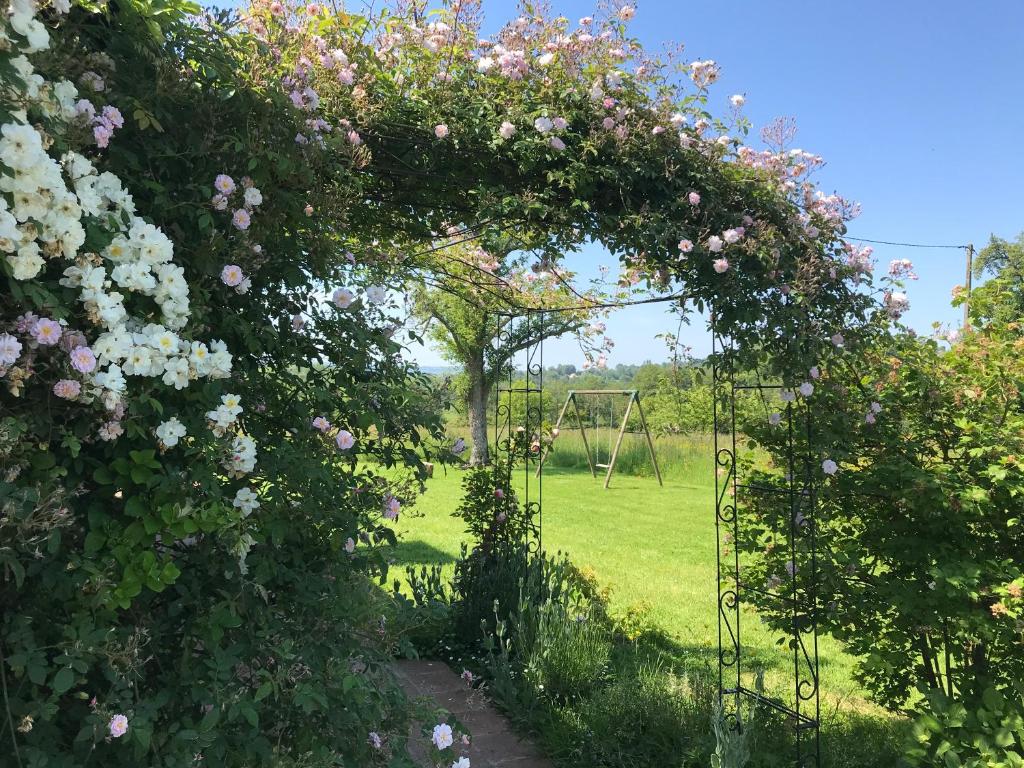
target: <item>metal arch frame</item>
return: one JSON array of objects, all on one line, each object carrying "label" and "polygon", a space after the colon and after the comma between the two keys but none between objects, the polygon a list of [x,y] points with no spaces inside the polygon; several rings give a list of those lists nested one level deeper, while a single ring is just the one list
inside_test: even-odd
[{"label": "metal arch frame", "polygon": [[[530,439],[523,441],[524,452],[522,456],[524,485],[522,501],[531,525],[532,539],[527,543],[529,550],[535,554],[542,553],[543,499],[543,473],[538,471],[535,485],[531,487],[531,461],[538,461],[538,470],[542,469],[539,447],[535,453],[531,448],[535,441],[540,446],[543,421],[543,338],[522,350],[524,362],[523,370],[525,378],[521,386],[516,386],[515,354],[509,359],[507,376],[498,376],[495,391],[494,449],[496,457],[502,455],[508,456],[513,450],[513,429],[525,431]],[[545,312],[538,310],[519,313],[511,312],[496,313],[502,326],[494,343],[499,349],[510,344],[517,323],[524,323],[526,327],[526,338],[530,338],[530,329],[534,323],[544,324]],[[525,424],[513,425],[513,398],[516,394],[525,397]],[[512,488],[512,466],[508,463],[509,469],[505,477],[496,477],[496,487]],[[495,461],[495,473],[506,464]]]},{"label": "metal arch frame", "polygon": [[[820,717],[820,673],[818,657],[818,580],[816,511],[817,497],[811,458],[806,451],[801,457],[794,453],[794,437],[801,430],[810,446],[813,426],[809,410],[786,403],[784,421],[787,437],[787,487],[763,487],[741,481],[736,426],[736,396],[745,389],[761,393],[784,388],[778,383],[743,384],[736,381],[732,359],[733,341],[718,335],[712,310],[712,368],[715,475],[715,508],[718,639],[718,699],[735,729],[743,728],[743,706],[757,704],[786,717],[794,738],[794,768],[821,768]],[[524,506],[533,520],[530,551],[538,555],[542,550],[543,508],[543,451],[533,455],[531,445],[540,439],[543,422],[543,339],[525,348],[524,382],[516,387],[516,360],[509,360],[507,380],[498,379],[495,402],[495,455],[512,451],[512,396],[518,394],[525,398],[525,423],[515,428],[526,430],[530,439],[524,441]],[[761,588],[742,580],[739,543],[742,494],[772,493],[784,499],[789,515],[787,545],[794,568],[788,595]],[[789,636],[793,668],[793,695],[790,703],[768,696],[745,683],[754,670],[745,668],[740,616],[748,592],[779,600],[791,616]],[[533,322],[543,322],[547,310],[498,313],[503,322],[496,346],[510,343],[515,323],[527,323],[527,334]],[[538,461],[535,490],[532,494],[530,462]],[[499,487],[511,487],[511,468],[507,477],[496,478]],[[721,403],[729,404],[726,412],[720,410]]]},{"label": "metal arch frame", "polygon": [[[818,655],[818,580],[816,511],[817,497],[810,455],[796,456],[793,437],[802,429],[810,445],[812,424],[809,410],[787,402],[783,420],[787,442],[787,484],[785,488],[766,487],[744,482],[740,476],[736,416],[736,397],[745,389],[759,394],[784,388],[782,384],[772,383],[738,384],[728,354],[724,370],[720,353],[734,350],[732,341],[717,334],[712,313],[712,365],[715,471],[715,509],[718,631],[718,683],[720,704],[735,729],[743,727],[743,704],[764,706],[786,717],[794,735],[794,768],[821,768],[820,719],[820,675]],[[744,667],[744,649],[741,632],[741,612],[748,593],[777,600],[791,616],[788,635],[793,667],[793,693],[791,701],[782,701],[751,688],[747,681],[755,669]],[[743,494],[776,494],[788,509],[789,522],[786,541],[792,567],[788,594],[744,582],[740,558],[740,513]]]},{"label": "metal arch frame", "polygon": [[[556,432],[560,429],[570,403],[573,405],[577,423],[584,445],[592,477],[597,478],[596,468],[606,469],[603,489],[608,489],[631,412],[634,404],[636,405],[652,463],[659,485],[663,487],[663,482],[654,447],[641,402],[638,390],[610,390],[570,390],[557,419],[554,429]],[[592,459],[584,425],[580,413],[577,395],[591,396],[596,395],[623,395],[629,397],[614,447],[607,465],[595,464]],[[536,475],[539,477],[546,457],[554,447],[555,436],[553,435],[550,447],[542,457]]]}]

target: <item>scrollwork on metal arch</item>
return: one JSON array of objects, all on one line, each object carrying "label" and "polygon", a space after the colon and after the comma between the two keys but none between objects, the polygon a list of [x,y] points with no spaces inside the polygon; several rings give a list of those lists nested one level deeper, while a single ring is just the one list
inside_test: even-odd
[{"label": "scrollwork on metal arch", "polygon": [[818,692],[819,684],[818,669],[816,652],[813,658],[808,652],[803,638],[803,634],[798,631],[796,638],[802,660],[797,681],[797,696],[804,701],[810,701],[815,698]]},{"label": "scrollwork on metal arch", "polygon": [[735,476],[735,456],[729,448],[719,448],[716,454],[716,466],[722,468],[726,468],[726,473],[722,475],[720,483],[721,487],[718,492],[716,505],[717,517],[722,523],[733,524],[736,520],[736,511],[735,504],[729,502],[723,503],[727,495],[735,489],[733,483]]},{"label": "scrollwork on metal arch", "polygon": [[729,613],[735,614],[738,608],[739,600],[737,592],[731,588],[721,592],[718,600],[720,620],[727,631],[731,642],[729,646],[719,645],[719,662],[722,667],[732,667],[739,663],[740,646],[738,637],[734,631],[729,617]]}]

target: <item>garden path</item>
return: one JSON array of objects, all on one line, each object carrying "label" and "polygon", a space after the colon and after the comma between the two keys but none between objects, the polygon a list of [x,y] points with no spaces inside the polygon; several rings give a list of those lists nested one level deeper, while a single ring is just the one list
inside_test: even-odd
[{"label": "garden path", "polygon": [[[472,768],[552,768],[552,764],[533,743],[522,739],[513,731],[509,722],[480,691],[473,689],[443,662],[422,660],[398,660],[394,666],[399,682],[411,698],[430,698],[440,707],[452,713],[471,734],[471,745],[462,751],[470,760]],[[410,755],[425,768],[433,768],[427,753],[426,740],[421,734],[421,724],[414,723],[411,728],[409,742]]]}]

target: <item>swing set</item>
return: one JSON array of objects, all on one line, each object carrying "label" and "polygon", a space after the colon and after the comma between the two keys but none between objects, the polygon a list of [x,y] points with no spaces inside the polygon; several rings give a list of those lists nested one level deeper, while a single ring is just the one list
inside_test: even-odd
[{"label": "swing set", "polygon": [[[652,464],[660,486],[664,486],[658,464],[654,447],[637,390],[570,390],[564,403],[552,432],[552,440],[548,452],[554,449],[554,440],[558,435],[570,404],[572,405],[583,442],[589,468],[593,477],[597,477],[597,468],[606,470],[604,484],[605,489],[609,488],[610,481],[619,453],[633,407],[637,407],[641,430],[631,430],[630,434],[641,434],[645,436]],[[609,396],[608,447],[606,462],[601,462],[601,451],[600,426],[595,417],[596,411],[591,404],[590,414],[598,431],[595,445],[596,455],[592,455],[580,409],[580,398],[590,398],[598,396]],[[616,397],[626,396],[627,402],[613,448],[611,441],[611,429],[614,423],[614,410]],[[543,459],[536,473],[540,475]]]}]

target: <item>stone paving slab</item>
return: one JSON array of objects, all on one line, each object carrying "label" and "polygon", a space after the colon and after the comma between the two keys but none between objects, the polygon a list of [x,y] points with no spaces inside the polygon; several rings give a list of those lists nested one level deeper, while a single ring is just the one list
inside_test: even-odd
[{"label": "stone paving slab", "polygon": [[[453,753],[452,762],[461,753],[469,757],[472,768],[553,768],[551,763],[532,742],[523,739],[514,732],[509,722],[479,690],[474,690],[443,662],[419,660],[398,660],[394,665],[397,678],[410,698],[428,698],[457,717],[471,734],[471,745],[460,752]],[[410,755],[425,768],[433,768],[429,760],[426,740],[422,733],[422,724],[414,723],[410,730]]]}]

